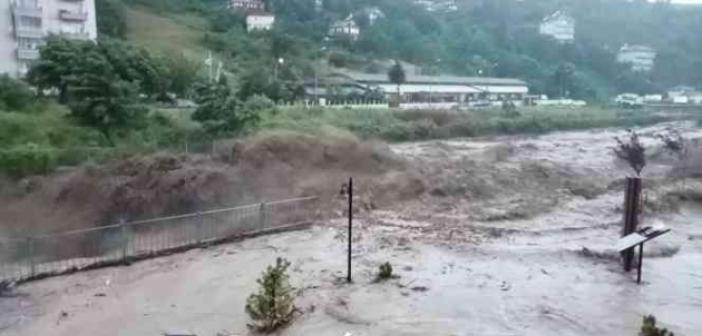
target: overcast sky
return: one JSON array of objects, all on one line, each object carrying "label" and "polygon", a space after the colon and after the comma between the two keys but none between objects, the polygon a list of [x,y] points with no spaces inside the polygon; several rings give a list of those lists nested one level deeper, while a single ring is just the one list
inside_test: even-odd
[{"label": "overcast sky", "polygon": [[702,4],[702,0],[673,0],[672,2],[674,3],[681,4]]}]

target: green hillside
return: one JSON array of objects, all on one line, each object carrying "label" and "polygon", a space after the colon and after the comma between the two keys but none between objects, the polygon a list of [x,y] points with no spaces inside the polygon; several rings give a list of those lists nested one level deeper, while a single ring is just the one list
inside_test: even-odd
[{"label": "green hillside", "polygon": [[206,26],[204,19],[196,15],[176,14],[165,16],[157,14],[151,9],[141,6],[127,7],[127,31],[126,40],[138,46],[162,55],[167,55],[176,52],[181,53],[190,58],[204,58],[207,53],[202,45],[202,41]]},{"label": "green hillside", "polygon": [[[274,98],[294,98],[294,92],[304,78],[311,76],[318,61],[325,61],[331,65],[377,71],[372,64],[374,60],[400,59],[417,65],[428,74],[478,75],[521,78],[527,81],[533,93],[602,101],[619,92],[659,93],[678,84],[702,86],[702,41],[698,35],[702,28],[702,10],[698,7],[681,7],[662,2],[611,0],[590,1],[568,0],[521,1],[515,0],[457,0],[452,10],[429,10],[413,1],[397,0],[323,0],[319,8],[314,0],[265,0],[267,8],[276,15],[276,25],[272,32],[246,33],[242,16],[225,9],[223,0],[104,0],[127,3],[127,41],[161,53],[182,52],[190,57],[203,58],[210,49],[223,61],[227,72],[236,78],[257,77],[260,82],[251,84],[253,92]],[[575,43],[559,44],[539,34],[538,27],[542,19],[555,11],[568,12],[576,21]],[[655,68],[649,73],[637,73],[616,61],[617,52],[624,43],[649,45],[658,51]],[[326,39],[327,28],[335,21],[349,16],[351,13],[362,32],[358,40]],[[280,75],[286,86],[273,88],[261,78],[274,75],[275,62],[281,57],[287,59]],[[385,15],[372,25],[364,14],[371,8],[379,10]]]}]

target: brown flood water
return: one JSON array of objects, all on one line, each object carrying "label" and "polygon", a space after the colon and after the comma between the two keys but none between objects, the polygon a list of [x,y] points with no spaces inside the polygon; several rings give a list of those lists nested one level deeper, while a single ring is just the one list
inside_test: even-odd
[{"label": "brown flood water", "polygon": [[[644,260],[643,285],[635,284],[635,273],[624,274],[616,260],[609,258],[618,235],[622,192],[611,184],[625,176],[626,168],[614,162],[609,152],[613,136],[623,134],[617,131],[566,132],[534,137],[425,142],[393,146],[393,151],[417,164],[436,191],[420,199],[358,215],[354,237],[354,284],[345,285],[345,219],[327,221],[309,230],[272,235],[137,263],[128,267],[109,268],[28,283],[19,287],[15,297],[0,298],[0,335],[161,335],[168,331],[185,331],[200,335],[248,335],[243,307],[262,269],[281,255],[292,261],[291,280],[299,292],[296,304],[302,313],[292,325],[280,331],[279,335],[633,335],[637,335],[643,314],[655,314],[661,324],[679,335],[700,335],[702,325],[702,206],[684,203],[678,211],[647,212],[643,223],[662,221],[674,231],[645,246],[650,256]],[[670,167],[662,160],[652,161],[644,178],[661,182],[648,188],[651,198],[675,186],[664,178]],[[379,283],[373,282],[379,263],[390,261],[398,278]],[[690,128],[685,133],[692,138],[702,137],[700,131]],[[643,129],[643,134],[653,134],[664,126]],[[583,247],[593,253],[582,254]]]}]

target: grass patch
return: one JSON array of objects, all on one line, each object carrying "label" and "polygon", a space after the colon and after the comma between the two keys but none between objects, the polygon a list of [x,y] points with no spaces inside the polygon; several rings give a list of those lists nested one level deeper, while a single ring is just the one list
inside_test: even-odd
[{"label": "grass patch", "polygon": [[174,53],[181,53],[190,59],[202,59],[206,58],[206,52],[201,43],[205,30],[206,24],[203,19],[195,15],[175,14],[169,17],[159,15],[144,7],[127,7],[127,20],[128,30],[126,39],[133,44],[144,48],[157,54],[166,55]]},{"label": "grass patch", "polygon": [[102,162],[106,160],[162,150],[172,150],[183,151],[186,143],[191,143],[193,148],[209,139],[198,123],[189,120],[191,111],[185,110],[153,110],[148,116],[145,123],[135,130],[120,130],[117,143],[111,148],[102,134],[91,128],[79,126],[70,119],[68,109],[54,103],[45,103],[29,112],[10,112],[0,111],[0,171],[15,177],[49,172],[58,166],[76,165],[86,162]]},{"label": "grass patch", "polygon": [[631,127],[648,125],[670,120],[657,115],[640,111],[633,113],[623,111],[593,107],[571,108],[541,107],[519,108],[519,115],[507,116],[499,109],[492,109],[476,111],[442,111],[420,110],[403,111],[397,110],[358,109],[288,108],[265,114],[261,125],[262,129],[287,129],[307,133],[318,133],[326,126],[344,129],[364,138],[377,138],[394,142],[491,135],[514,134],[539,134],[553,131],[613,127]]}]

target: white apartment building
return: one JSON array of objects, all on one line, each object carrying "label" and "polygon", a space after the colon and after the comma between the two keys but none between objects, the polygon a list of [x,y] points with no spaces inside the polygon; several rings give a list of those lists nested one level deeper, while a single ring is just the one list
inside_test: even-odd
[{"label": "white apartment building", "polygon": [[630,64],[633,71],[647,72],[652,70],[654,66],[657,53],[655,49],[644,45],[628,45],[626,44],[621,47],[617,56],[617,61],[620,63],[626,63]]},{"label": "white apartment building", "polygon": [[346,19],[337,21],[333,23],[329,29],[328,35],[339,38],[348,38],[352,40],[357,40],[360,34],[360,30],[358,26],[353,19],[353,15],[349,15]]},{"label": "white apartment building", "polygon": [[262,30],[271,30],[275,22],[275,17],[272,13],[260,12],[258,13],[251,13],[246,16],[247,31]]},{"label": "white apartment building", "polygon": [[7,73],[15,77],[24,75],[28,69],[30,63],[39,57],[38,49],[49,35],[55,34],[64,36],[68,38],[96,40],[97,36],[96,16],[94,0],[0,0],[0,73]]},{"label": "white apartment building", "polygon": [[573,41],[575,37],[575,22],[574,18],[560,11],[558,11],[543,19],[540,25],[539,30],[540,34],[550,37],[561,43],[569,43]]}]

